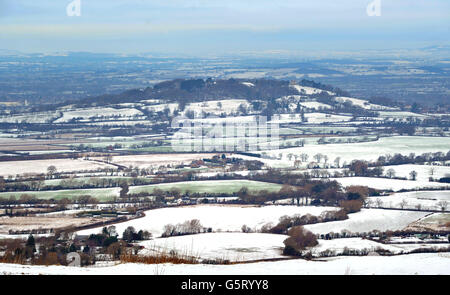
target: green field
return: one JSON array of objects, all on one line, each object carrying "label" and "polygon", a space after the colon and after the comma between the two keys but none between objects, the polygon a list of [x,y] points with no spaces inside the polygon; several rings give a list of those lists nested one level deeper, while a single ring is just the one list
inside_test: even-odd
[{"label": "green field", "polygon": [[120,149],[118,150],[123,150],[136,152],[140,152],[159,153],[169,153],[174,152],[174,151],[170,145],[166,145],[162,146],[156,146],[137,148],[128,148]]},{"label": "green field", "polygon": [[272,192],[279,191],[282,186],[283,185],[270,183],[246,180],[214,180],[212,181],[202,181],[184,182],[161,184],[131,187],[130,188],[130,193],[148,192],[150,193],[156,188],[167,191],[174,188],[178,189],[183,193],[187,191],[193,193],[197,192],[202,193],[231,193],[238,192],[243,187],[247,187],[251,191],[256,191],[267,190]]},{"label": "green field", "polygon": [[[94,177],[78,177],[71,179],[70,178],[56,179],[44,180],[43,185],[48,186],[56,186],[60,185],[65,182],[71,182],[79,184],[84,184],[91,183],[104,180],[112,179],[116,181],[126,181],[130,184],[135,178],[131,177],[117,176],[96,176]],[[138,179],[146,184],[150,184],[153,181],[152,178],[140,177],[136,178]],[[32,182],[30,181],[24,181],[20,183],[26,184],[30,184]]]},{"label": "green field", "polygon": [[[283,186],[279,184],[245,180],[216,180],[212,181],[201,181],[183,182],[159,184],[138,186],[131,186],[129,189],[129,193],[133,194],[143,192],[152,193],[155,188],[158,188],[165,191],[168,191],[174,188],[179,189],[183,194],[187,191],[194,193],[233,193],[239,191],[242,187],[246,187],[251,191],[258,191],[265,190],[273,192],[278,191]],[[117,187],[113,188],[87,189],[60,190],[50,191],[33,191],[11,192],[6,192],[0,193],[0,198],[9,198],[13,196],[17,199],[19,199],[21,195],[25,194],[34,196],[39,199],[53,199],[58,200],[64,198],[75,198],[84,195],[89,195],[103,202],[112,200],[115,196],[119,196],[120,188]]]},{"label": "green field", "polygon": [[52,199],[59,200],[65,198],[75,198],[84,195],[89,195],[96,198],[102,202],[112,200],[114,196],[118,196],[120,188],[102,188],[100,189],[81,189],[65,190],[43,191],[33,191],[11,192],[6,192],[0,193],[0,198],[9,198],[13,196],[18,199],[24,194],[34,196],[39,199]]}]

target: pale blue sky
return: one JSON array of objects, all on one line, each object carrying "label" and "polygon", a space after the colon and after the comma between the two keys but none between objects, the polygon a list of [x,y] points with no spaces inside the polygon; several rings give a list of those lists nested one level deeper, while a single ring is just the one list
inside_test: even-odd
[{"label": "pale blue sky", "polygon": [[81,0],[81,17],[70,17],[66,15],[66,7],[71,0],[0,0],[0,48],[29,52],[82,51],[127,53],[164,52],[175,54],[222,54],[246,51],[253,51],[350,50],[369,49],[414,48],[432,45],[448,45],[450,33],[450,0],[381,0],[381,17],[368,17],[365,9],[372,0],[324,0],[320,1],[286,0],[183,0]]}]

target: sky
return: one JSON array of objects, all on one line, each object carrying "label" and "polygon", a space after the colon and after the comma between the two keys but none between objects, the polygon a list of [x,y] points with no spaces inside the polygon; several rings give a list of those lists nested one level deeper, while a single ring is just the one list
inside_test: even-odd
[{"label": "sky", "polygon": [[[279,0],[147,0],[80,0],[80,16],[67,15],[67,7],[73,0],[0,0],[0,49],[28,52],[55,52],[78,51],[122,53],[165,53],[177,55],[218,55],[245,52],[275,53],[282,52],[321,51],[349,51],[403,48],[417,48],[439,45],[450,45],[450,0],[444,0]],[[374,1],[379,1],[379,16],[369,16],[366,7]],[[369,10],[373,15],[377,10]]]}]

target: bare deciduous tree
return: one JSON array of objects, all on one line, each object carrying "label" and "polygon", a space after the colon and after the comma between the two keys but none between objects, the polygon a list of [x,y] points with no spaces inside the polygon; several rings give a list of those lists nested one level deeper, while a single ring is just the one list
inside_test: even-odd
[{"label": "bare deciduous tree", "polygon": [[52,165],[47,168],[47,172],[50,177],[51,179],[52,177],[56,172],[57,170],[55,166],[53,165]]},{"label": "bare deciduous tree", "polygon": [[340,157],[336,157],[334,161],[336,167],[339,168],[340,168],[340,164],[341,158]]},{"label": "bare deciduous tree", "polygon": [[418,173],[414,170],[409,173],[410,177],[411,180],[415,181],[417,178]]},{"label": "bare deciduous tree", "polygon": [[323,154],[319,153],[317,154],[316,154],[312,157],[315,159],[319,164],[324,156]]},{"label": "bare deciduous tree", "polygon": [[403,209],[408,205],[408,201],[407,203],[406,199],[403,199],[399,204],[400,208]]},{"label": "bare deciduous tree", "polygon": [[383,206],[383,201],[382,203],[381,199],[377,198],[379,199],[376,199],[376,205],[379,209],[380,208]]},{"label": "bare deciduous tree", "polygon": [[387,170],[386,175],[386,176],[390,178],[394,178],[396,174],[395,170],[391,168]]},{"label": "bare deciduous tree", "polygon": [[443,200],[437,203],[438,208],[439,207],[441,211],[445,211],[447,209],[448,203],[447,201]]}]

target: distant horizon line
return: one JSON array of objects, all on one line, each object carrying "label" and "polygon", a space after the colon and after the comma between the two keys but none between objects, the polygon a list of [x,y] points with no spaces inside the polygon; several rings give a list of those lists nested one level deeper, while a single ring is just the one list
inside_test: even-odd
[{"label": "distant horizon line", "polygon": [[[287,58],[285,57],[300,58],[303,56],[306,58],[326,56],[328,58],[347,58],[351,56],[355,58],[370,54],[379,53],[383,55],[387,55],[406,50],[408,51],[405,57],[416,55],[411,50],[422,52],[426,52],[433,49],[443,51],[450,51],[450,42],[447,44],[437,44],[425,46],[421,46],[381,48],[376,49],[372,48],[362,49],[332,50],[315,50],[313,51],[305,49],[294,50],[286,49],[260,50],[238,50],[227,53],[199,53],[195,54],[175,52],[150,51],[134,52],[111,52],[100,50],[60,50],[38,51],[27,51],[12,49],[0,48],[0,56],[15,55],[33,55],[58,56],[66,56],[76,54],[109,55],[121,57],[172,58],[214,58],[247,57],[251,56],[262,57],[274,57]],[[360,56],[355,56],[354,53],[359,53]]]}]

